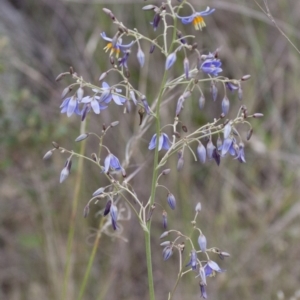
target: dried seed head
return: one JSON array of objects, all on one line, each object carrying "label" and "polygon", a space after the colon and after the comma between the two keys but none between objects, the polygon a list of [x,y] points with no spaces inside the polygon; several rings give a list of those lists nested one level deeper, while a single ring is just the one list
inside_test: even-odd
[{"label": "dried seed head", "polygon": [[247,136],[246,139],[249,140],[250,140],[251,137],[253,133],[253,128],[252,128],[247,132]]},{"label": "dried seed head", "polygon": [[182,129],[184,132],[188,132],[187,126],[186,125],[182,125]]},{"label": "dried seed head", "polygon": [[59,144],[54,141],[53,140],[52,145],[57,149],[59,149]]},{"label": "dried seed head", "polygon": [[91,157],[96,163],[98,161],[97,156],[95,153],[93,153],[92,152]]},{"label": "dried seed head", "polygon": [[146,221],[149,222],[153,214],[154,210],[156,206],[154,202],[151,206],[151,208],[149,209]]},{"label": "dried seed head", "polygon": [[85,219],[88,215],[90,210],[88,203],[84,208],[83,212],[83,216]]},{"label": "dried seed head", "polygon": [[143,117],[145,113],[145,109],[141,107],[138,111],[139,117],[140,117],[140,121],[139,125],[141,125],[143,120]]}]

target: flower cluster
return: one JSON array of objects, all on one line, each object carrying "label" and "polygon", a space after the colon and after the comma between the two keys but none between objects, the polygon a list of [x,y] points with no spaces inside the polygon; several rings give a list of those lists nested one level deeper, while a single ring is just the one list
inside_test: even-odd
[{"label": "flower cluster", "polygon": [[[102,9],[111,19],[116,28],[116,32],[111,38],[106,36],[105,32],[100,33],[111,67],[100,75],[99,79],[102,83],[100,87],[90,84],[72,70],[58,75],[57,81],[66,75],[71,75],[75,82],[63,90],[62,97],[61,112],[69,117],[75,114],[81,116],[81,121],[85,120],[90,112],[98,115],[112,103],[118,106],[124,106],[124,112],[131,112],[131,102],[135,105],[140,118],[140,129],[121,150],[125,158],[122,163],[110,148],[106,137],[108,133],[118,134],[117,130],[111,129],[118,125],[119,121],[112,122],[108,126],[104,124],[101,132],[83,132],[74,141],[80,142],[91,137],[96,138],[99,146],[93,153],[91,158],[66,149],[53,142],[53,148],[46,153],[44,158],[48,160],[56,150],[69,155],[60,175],[60,182],[64,182],[70,173],[72,161],[75,157],[89,161],[99,168],[99,176],[104,176],[109,183],[99,187],[92,195],[84,209],[84,217],[88,216],[91,203],[103,205],[101,213],[105,221],[101,230],[111,236],[122,237],[122,221],[130,219],[132,211],[144,231],[148,247],[147,255],[150,255],[150,232],[152,216],[161,210],[162,226],[166,230],[160,238],[176,236],[170,240],[162,242],[164,262],[170,259],[176,251],[180,257],[179,272],[180,277],[189,272],[194,272],[200,279],[200,293],[203,298],[207,299],[207,279],[225,271],[210,256],[217,254],[220,259],[230,255],[216,247],[207,248],[207,238],[196,224],[196,219],[201,210],[201,204],[197,203],[190,235],[168,228],[168,210],[174,211],[182,199],[176,199],[176,192],[172,193],[166,186],[161,184],[160,178],[169,174],[171,169],[163,167],[171,160],[177,160],[177,172],[184,168],[186,153],[190,153],[194,159],[204,163],[210,160],[218,164],[228,155],[242,163],[246,163],[245,154],[244,134],[239,131],[239,123],[248,126],[246,140],[250,139],[253,132],[249,119],[263,117],[260,113],[249,114],[245,104],[241,106],[235,117],[231,117],[230,105],[237,93],[238,102],[243,100],[243,84],[251,75],[238,76],[238,80],[223,76],[226,63],[222,62],[219,49],[212,52],[201,53],[190,35],[183,35],[177,26],[188,26],[192,23],[197,31],[202,30],[206,25],[203,18],[215,12],[214,8],[207,7],[204,11],[197,11],[189,1],[180,1],[173,7],[170,0],[158,6],[149,4],[143,7],[143,11],[153,11],[153,19],[151,24],[155,32],[163,28],[163,34],[159,33],[152,39],[144,36],[135,29],[128,28],[107,8]],[[145,91],[139,91],[130,80],[131,66],[129,56],[135,51],[138,64],[142,68],[145,63],[145,54],[142,48],[145,43],[149,44],[149,57],[157,48],[160,52],[163,60],[164,76],[155,99],[145,95]],[[134,155],[132,140],[143,143],[141,148],[148,144],[149,156],[153,154],[152,164],[153,172],[149,201],[141,200],[134,186],[129,181],[142,170],[144,165],[148,168],[148,161],[130,169],[130,174],[125,173]],[[220,102],[219,109],[211,122],[195,128],[187,128],[182,112],[186,104],[197,99],[200,111],[205,108],[207,97]],[[177,104],[167,109],[175,112],[170,115],[174,118],[170,122],[167,117],[162,118],[160,108],[170,103]],[[182,258],[186,240],[189,244],[190,256],[185,271],[182,265]],[[173,66],[179,62],[182,55],[181,74],[177,77],[168,79]],[[111,71],[116,75],[117,83],[110,85],[103,80]],[[175,89],[180,91],[179,98],[167,99],[166,93]],[[159,187],[168,192],[163,200],[155,193]],[[192,14],[185,16],[181,15],[182,8],[192,9]],[[166,36],[173,30],[171,44]],[[148,256],[147,267],[151,270],[151,260]],[[197,247],[194,246],[195,231],[197,235]],[[149,274],[149,286],[153,288],[152,279]],[[210,96],[204,92],[210,88]],[[171,23],[174,19],[182,22]],[[122,42],[129,38],[129,43]],[[128,216],[124,214],[129,211]]]}]

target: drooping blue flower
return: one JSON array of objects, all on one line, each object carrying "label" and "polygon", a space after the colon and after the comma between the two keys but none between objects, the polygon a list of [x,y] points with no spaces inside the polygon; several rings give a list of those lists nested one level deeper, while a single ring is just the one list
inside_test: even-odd
[{"label": "drooping blue flower", "polygon": [[201,144],[200,140],[197,148],[197,153],[198,159],[199,159],[201,163],[205,163],[206,159],[206,150],[202,143]]},{"label": "drooping blue flower", "polygon": [[162,214],[163,220],[163,226],[165,230],[167,227],[167,212],[164,210]]},{"label": "drooping blue flower", "polygon": [[129,57],[130,51],[131,50],[126,50],[124,53],[123,57],[118,59],[119,66],[123,67],[128,68],[127,63]]},{"label": "drooping blue flower", "polygon": [[203,17],[211,14],[216,10],[214,9],[210,9],[210,7],[207,7],[205,11],[197,12],[194,11],[192,15],[183,17],[177,15],[177,18],[181,20],[183,24],[187,25],[185,24],[193,23],[194,26],[196,30],[203,30],[201,29],[207,25],[205,23]]},{"label": "drooping blue flower", "polygon": [[78,99],[74,96],[64,99],[64,100],[60,106],[61,110],[61,113],[66,113],[69,118],[73,113],[74,113],[78,115],[81,115],[81,112],[79,108],[79,103]]},{"label": "drooping blue flower", "polygon": [[228,89],[233,92],[235,90],[239,89],[239,87],[230,82],[226,82],[225,84]]},{"label": "drooping blue flower", "polygon": [[115,39],[110,38],[106,36],[105,32],[103,32],[99,35],[106,41],[109,42],[104,49],[107,53],[108,50],[110,50],[110,55],[112,55],[115,51],[116,53],[116,57],[119,57],[120,51],[124,52],[131,47],[134,43],[134,41],[133,41],[128,44],[122,44],[122,40],[121,38]]},{"label": "drooping blue flower", "polygon": [[[160,151],[162,149],[168,150],[170,148],[169,143],[169,139],[166,133],[161,133],[159,139],[158,144],[159,142],[158,149]],[[149,144],[148,149],[151,150],[155,149],[156,147],[157,142],[157,138],[156,134],[154,134]]]},{"label": "drooping blue flower", "polygon": [[173,194],[169,193],[168,194],[167,199],[168,205],[169,203],[170,208],[174,210],[176,206],[176,200]]},{"label": "drooping blue flower", "polygon": [[226,271],[222,269],[221,269],[216,262],[215,262],[211,260],[210,260],[205,264],[204,268],[206,277],[213,276],[215,275],[215,272],[221,273]]},{"label": "drooping blue flower", "polygon": [[93,110],[95,114],[100,114],[100,111],[105,109],[108,107],[105,105],[100,104],[99,99],[101,98],[98,96],[87,96],[83,98],[82,97],[81,103],[83,103],[85,104],[82,110],[82,115],[86,109],[87,110],[86,113],[88,113],[91,109]]},{"label": "drooping blue flower", "polygon": [[113,170],[118,171],[122,170],[122,168],[120,164],[119,159],[111,153],[109,153],[105,159],[104,164],[104,172],[107,174],[110,168]]},{"label": "drooping blue flower", "polygon": [[196,270],[197,266],[197,254],[194,248],[191,252],[190,259],[190,260],[186,266],[187,267],[191,266],[192,268],[192,270]]},{"label": "drooping blue flower", "polygon": [[207,299],[206,285],[202,283],[200,283],[200,288],[201,296],[203,299]]},{"label": "drooping blue flower", "polygon": [[[103,91],[99,99],[98,99],[101,104],[103,102],[107,104],[112,100],[118,105],[123,105],[123,102],[124,104],[126,100],[127,99],[114,93],[112,93],[113,89],[105,82],[103,82],[102,85]],[[116,89],[118,88],[114,89],[117,93],[121,93],[123,91],[120,89]]]},{"label": "drooping blue flower", "polygon": [[218,76],[219,73],[223,71],[221,67],[222,66],[222,62],[218,59],[212,58],[208,58],[210,59],[207,59],[202,63],[200,68],[204,73],[209,74],[214,76]]},{"label": "drooping blue flower", "polygon": [[242,143],[240,143],[239,146],[237,153],[237,155],[236,159],[242,163],[246,163],[244,149],[244,144]]},{"label": "drooping blue flower", "polygon": [[141,67],[143,67],[145,60],[145,55],[141,48],[139,46],[137,54],[137,58]]},{"label": "drooping blue flower", "polygon": [[177,57],[176,56],[176,52],[172,52],[172,53],[168,55],[166,60],[165,67],[166,70],[170,69],[171,67],[175,62]]},{"label": "drooping blue flower", "polygon": [[153,20],[150,24],[153,26],[154,31],[156,31],[159,23],[161,19],[160,13],[158,12],[156,13],[155,14]]},{"label": "drooping blue flower", "polygon": [[198,243],[200,248],[202,252],[206,252],[207,246],[207,240],[205,236],[201,233],[198,238]]},{"label": "drooping blue flower", "polygon": [[117,229],[117,223],[118,215],[118,211],[117,207],[113,204],[111,204],[109,212],[110,213],[111,221],[114,231],[115,230]]},{"label": "drooping blue flower", "polygon": [[222,144],[221,156],[225,156],[225,155],[229,150],[231,147],[233,143],[233,139],[231,137],[227,137],[229,138],[224,139],[223,146]]},{"label": "drooping blue flower", "polygon": [[173,254],[173,250],[172,248],[174,247],[170,246],[166,246],[163,250],[163,257],[164,261],[168,260],[172,255]]}]

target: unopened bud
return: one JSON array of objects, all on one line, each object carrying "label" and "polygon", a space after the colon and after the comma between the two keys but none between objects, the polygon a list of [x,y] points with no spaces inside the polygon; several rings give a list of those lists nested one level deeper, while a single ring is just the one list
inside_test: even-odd
[{"label": "unopened bud", "polygon": [[43,157],[43,160],[47,160],[48,159],[52,156],[53,152],[53,150],[50,150],[47,152],[46,153]]},{"label": "unopened bud", "polygon": [[170,173],[171,169],[166,169],[162,171],[162,175],[168,175]]},{"label": "unopened bud", "polygon": [[196,213],[197,212],[200,212],[202,207],[201,208],[201,204],[202,203],[198,202],[195,208]]},{"label": "unopened bud", "polygon": [[61,99],[62,99],[73,89],[70,87],[66,87],[63,91],[61,95]]},{"label": "unopened bud", "polygon": [[164,238],[164,237],[168,236],[169,232],[170,231],[166,231],[162,233],[160,237],[160,239]]},{"label": "unopened bud", "polygon": [[117,126],[119,123],[119,121],[115,121],[111,123],[110,126],[113,127]]},{"label": "unopened bud", "polygon": [[111,10],[107,9],[108,8],[103,8],[103,10],[114,22],[115,18],[115,17]]},{"label": "unopened bud", "polygon": [[251,75],[244,75],[243,77],[242,75],[241,81],[245,81],[249,79],[250,79]]},{"label": "unopened bud", "polygon": [[103,193],[105,189],[105,188],[102,187],[98,189],[91,195],[94,197],[99,195]]},{"label": "unopened bud", "polygon": [[86,139],[89,135],[89,133],[84,133],[82,134],[75,139],[75,142],[79,142]]},{"label": "unopened bud", "polygon": [[61,73],[56,77],[55,81],[57,82],[61,80],[64,76],[69,75],[71,74],[68,72],[63,72],[65,73]]},{"label": "unopened bud", "polygon": [[264,116],[262,113],[254,113],[253,116],[255,118],[260,118]]},{"label": "unopened bud", "polygon": [[108,214],[110,211],[111,206],[112,202],[111,200],[108,200],[105,207],[103,215],[105,216],[108,215]]},{"label": "unopened bud", "polygon": [[74,71],[72,66],[70,66],[69,68],[69,72],[72,76],[74,73]]},{"label": "unopened bud", "polygon": [[105,72],[101,74],[99,78],[99,81],[101,81],[106,77],[107,73],[108,72]]}]

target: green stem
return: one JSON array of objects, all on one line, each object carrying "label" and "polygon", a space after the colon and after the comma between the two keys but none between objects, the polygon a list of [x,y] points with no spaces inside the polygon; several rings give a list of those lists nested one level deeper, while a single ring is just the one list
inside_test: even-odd
[{"label": "green stem", "polygon": [[[75,223],[78,203],[79,201],[79,197],[81,186],[81,182],[83,174],[83,164],[84,158],[79,156],[78,163],[78,170],[76,174],[75,185],[75,189],[73,198],[71,215],[70,220],[67,248],[66,263],[64,275],[63,288],[62,295],[61,299],[64,300],[68,299],[67,294],[68,286],[71,270],[71,265],[72,249],[75,230]],[[80,146],[80,150],[79,154],[83,156],[85,149],[86,141],[82,141]],[[85,133],[86,129],[86,121],[82,121],[80,128],[80,134]]]},{"label": "green stem", "polygon": [[101,236],[101,229],[104,223],[104,218],[101,218],[101,219],[95,241],[93,247],[92,252],[89,259],[88,265],[86,269],[83,281],[80,287],[79,295],[77,299],[80,300],[82,300],[86,287],[89,276],[91,272],[91,270],[94,260],[99,244],[99,243]]}]

